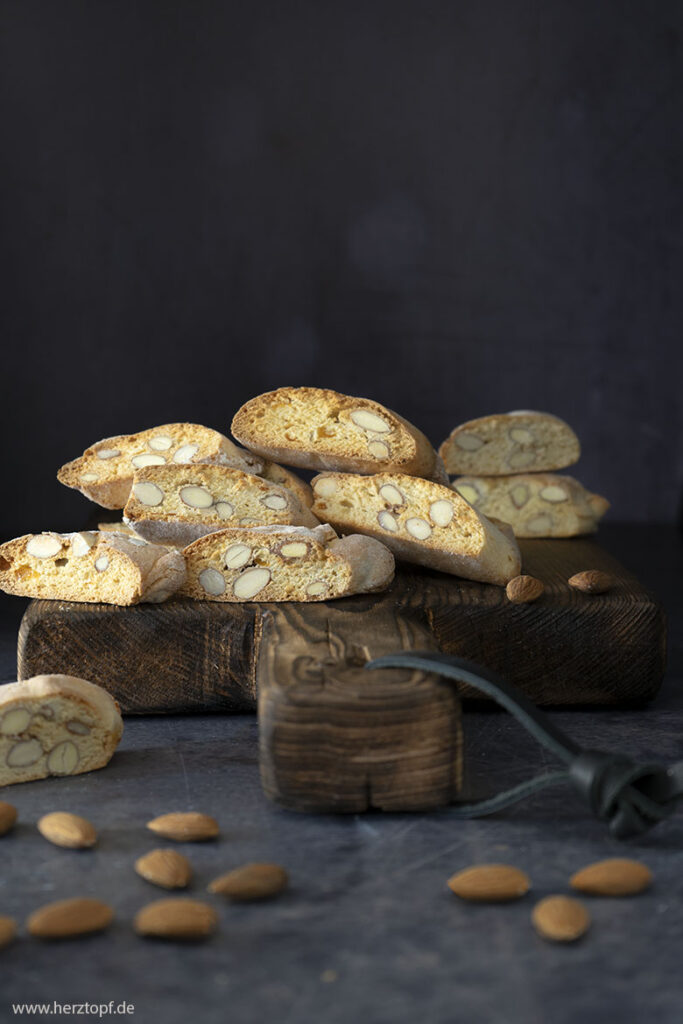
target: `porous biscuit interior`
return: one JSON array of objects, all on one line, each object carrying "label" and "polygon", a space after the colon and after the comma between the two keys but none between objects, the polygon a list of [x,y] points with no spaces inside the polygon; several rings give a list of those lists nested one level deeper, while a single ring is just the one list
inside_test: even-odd
[{"label": "porous biscuit interior", "polygon": [[380,404],[367,399],[346,396],[330,390],[310,388],[284,388],[258,397],[247,403],[238,413],[233,424],[233,432],[243,443],[294,451],[318,452],[324,455],[362,459],[395,464],[408,463],[415,458],[417,448],[415,439],[399,419]]},{"label": "porous biscuit interior", "polygon": [[337,536],[331,528],[325,526],[312,530],[294,528],[230,529],[201,538],[184,550],[188,572],[187,582],[182,592],[196,599],[222,601],[320,601],[339,596],[346,592],[351,582],[351,569],[347,563],[327,550],[327,544]]},{"label": "porous biscuit interior", "polygon": [[99,768],[108,762],[121,736],[122,724],[115,703],[110,700],[112,707],[84,699],[74,684],[83,681],[59,682],[66,677],[39,677],[24,683],[10,684],[0,696],[0,786],[55,775],[73,775]]},{"label": "porous biscuit interior", "polygon": [[442,445],[440,451],[449,472],[484,475],[491,474],[514,474],[522,470],[540,471],[564,468],[579,460],[580,449],[576,435],[566,423],[550,414],[521,411],[490,416],[471,421],[456,428]]},{"label": "porous biscuit interior", "polygon": [[312,482],[315,499],[313,509],[318,517],[346,528],[356,528],[382,539],[419,543],[423,548],[475,556],[481,551],[485,541],[485,533],[477,513],[457,494],[445,486],[403,474],[377,474],[369,476],[330,473],[318,475]]}]

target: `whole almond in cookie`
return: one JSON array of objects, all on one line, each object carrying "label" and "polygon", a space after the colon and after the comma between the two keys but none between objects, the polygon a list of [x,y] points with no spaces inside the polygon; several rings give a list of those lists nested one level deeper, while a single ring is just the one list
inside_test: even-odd
[{"label": "whole almond in cookie", "polygon": [[206,938],[217,929],[218,918],[214,909],[208,904],[195,900],[183,898],[170,898],[153,902],[142,908],[136,915],[134,921],[134,930],[141,935],[160,938],[188,940]]},{"label": "whole almond in cookie", "polygon": [[66,848],[75,849],[89,848],[95,845],[97,838],[96,830],[90,822],[83,818],[67,812],[52,812],[42,817],[37,824],[38,830],[44,838],[55,845]]},{"label": "whole almond in cookie", "polygon": [[517,899],[525,895],[531,887],[531,882],[526,873],[513,866],[493,863],[472,866],[453,875],[448,881],[448,886],[456,895],[465,900],[479,902],[505,902]]},{"label": "whole almond in cookie", "polygon": [[615,896],[626,896],[640,893],[651,885],[653,877],[650,868],[638,861],[625,858],[612,858],[590,864],[574,874],[570,879],[570,885],[575,889],[590,895]]},{"label": "whole almond in cookie", "polygon": [[167,889],[185,888],[189,884],[192,874],[191,864],[186,857],[176,851],[164,849],[156,849],[137,859],[135,863],[135,871],[143,878],[151,883]]},{"label": "whole almond in cookie", "polygon": [[3,948],[10,944],[14,939],[16,934],[16,923],[14,919],[4,915],[0,915],[0,948]]},{"label": "whole almond in cookie", "polygon": [[14,806],[6,802],[0,801],[0,836],[3,836],[13,828],[17,819],[17,812]]},{"label": "whole almond in cookie", "polygon": [[530,575],[519,575],[511,580],[506,587],[506,594],[510,602],[515,603],[529,603],[538,599],[544,592],[545,587],[542,581]]},{"label": "whole almond in cookie", "polygon": [[532,912],[532,922],[536,930],[543,938],[558,942],[570,942],[578,939],[585,934],[590,926],[590,916],[584,905],[574,898],[561,895],[549,896],[537,903]]},{"label": "whole almond in cookie", "polygon": [[616,584],[616,579],[611,575],[598,569],[593,569],[580,572],[572,576],[568,581],[569,585],[573,588],[589,594],[602,594],[607,592],[614,588]]},{"label": "whole almond in cookie", "polygon": [[213,817],[199,812],[174,812],[156,818],[147,823],[147,828],[165,838],[176,841],[203,841],[215,838],[220,832],[218,824]]},{"label": "whole almond in cookie", "polygon": [[110,905],[95,899],[83,898],[62,900],[45,905],[31,914],[26,923],[27,930],[32,935],[40,938],[51,939],[69,938],[101,931],[108,927],[114,918],[114,913]]},{"label": "whole almond in cookie", "polygon": [[287,871],[279,865],[267,863],[250,863],[237,868],[213,880],[207,888],[210,892],[222,895],[236,901],[253,901],[271,898],[277,896],[287,887],[289,879]]}]

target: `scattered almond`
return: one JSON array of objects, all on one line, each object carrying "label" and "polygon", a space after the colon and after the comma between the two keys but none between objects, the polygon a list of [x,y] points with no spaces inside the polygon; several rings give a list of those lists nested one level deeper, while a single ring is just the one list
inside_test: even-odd
[{"label": "scattered almond", "polygon": [[98,900],[86,898],[78,898],[59,901],[43,906],[30,915],[26,923],[27,930],[33,936],[49,939],[67,938],[101,931],[108,927],[113,920],[114,912],[110,906]]},{"label": "scattered almond", "polygon": [[519,575],[508,582],[506,589],[506,594],[509,600],[514,603],[529,603],[538,599],[544,592],[544,585],[542,581],[530,575]]},{"label": "scattered almond", "polygon": [[591,895],[624,896],[637,894],[649,887],[653,878],[652,873],[647,866],[635,860],[623,858],[614,858],[592,863],[570,877],[570,885],[575,889]]},{"label": "scattered almond", "polygon": [[614,588],[616,581],[613,576],[600,570],[593,569],[580,572],[569,578],[568,583],[573,588],[589,594],[600,594],[605,593]]},{"label": "scattered almond", "polygon": [[17,812],[14,806],[6,802],[0,801],[0,836],[4,835],[12,829],[17,819]]},{"label": "scattered almond", "polygon": [[531,886],[531,882],[528,876],[518,868],[502,864],[483,864],[469,867],[453,875],[448,881],[448,886],[456,895],[465,900],[481,902],[504,902],[520,898],[528,892]]},{"label": "scattered almond", "polygon": [[536,904],[532,912],[532,922],[538,933],[544,938],[552,941],[563,942],[575,941],[586,933],[590,925],[590,916],[584,905],[574,898],[561,895],[554,895],[545,898]]},{"label": "scattered almond", "polygon": [[8,916],[0,915],[0,948],[3,948],[12,942],[16,934],[16,923],[14,919]]},{"label": "scattered almond", "polygon": [[138,934],[162,938],[177,939],[198,939],[206,937],[215,931],[218,921],[217,913],[210,905],[196,900],[180,898],[171,898],[156,901],[145,906],[135,915],[134,928]]},{"label": "scattered almond", "polygon": [[236,901],[251,901],[271,898],[279,894],[287,887],[289,879],[288,874],[285,869],[276,864],[262,863],[250,863],[237,868],[213,880],[208,887],[209,892],[220,894]]},{"label": "scattered almond", "polygon": [[176,851],[163,849],[156,849],[137,859],[135,863],[135,871],[144,879],[154,884],[168,889],[185,888],[191,879],[192,869],[188,859]]},{"label": "scattered almond", "polygon": [[219,834],[219,826],[214,818],[198,812],[175,812],[158,817],[147,823],[147,828],[165,838],[177,841],[202,841],[214,838]]},{"label": "scattered almond", "polygon": [[97,842],[97,833],[92,824],[82,817],[66,812],[52,812],[42,817],[37,824],[38,829],[44,838],[58,846],[66,848],[86,848],[91,847]]}]

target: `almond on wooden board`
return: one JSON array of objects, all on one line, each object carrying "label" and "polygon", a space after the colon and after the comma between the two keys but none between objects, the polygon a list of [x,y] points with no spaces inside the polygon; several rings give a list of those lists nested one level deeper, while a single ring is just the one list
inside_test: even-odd
[{"label": "almond on wooden board", "polygon": [[197,812],[175,812],[160,816],[147,823],[147,828],[165,838],[177,841],[202,841],[214,838],[218,835],[220,830],[218,824],[214,818],[208,815]]},{"label": "almond on wooden board", "polygon": [[0,801],[0,836],[4,835],[12,829],[17,819],[17,812],[14,806],[6,802]]},{"label": "almond on wooden board", "polygon": [[508,582],[506,589],[506,595],[509,601],[513,603],[529,603],[538,599],[544,592],[545,587],[542,581],[530,575],[519,575]]},{"label": "almond on wooden board", "polygon": [[16,923],[14,919],[4,915],[0,915],[0,948],[3,948],[11,943],[15,937],[16,933]]},{"label": "almond on wooden board", "polygon": [[97,840],[96,830],[90,822],[83,818],[67,812],[52,812],[42,817],[37,824],[38,829],[43,837],[57,846],[74,849],[87,848],[94,846]]},{"label": "almond on wooden board", "polygon": [[653,878],[652,873],[647,866],[635,860],[624,858],[613,858],[591,863],[570,877],[570,885],[575,889],[590,895],[619,896],[633,895],[641,892],[650,886]]},{"label": "almond on wooden board", "polygon": [[544,938],[552,941],[563,942],[575,941],[585,934],[590,925],[590,916],[584,905],[574,898],[561,895],[553,895],[545,898],[536,904],[532,912],[532,922],[537,932]]},{"label": "almond on wooden board", "polygon": [[216,912],[211,906],[200,901],[183,898],[170,898],[156,901],[145,906],[134,917],[134,929],[138,934],[153,937],[173,939],[200,939],[208,936],[216,930],[218,919]]},{"label": "almond on wooden board", "polygon": [[192,869],[188,859],[176,851],[164,849],[156,849],[135,860],[135,871],[143,878],[153,884],[169,889],[183,888],[188,885],[192,875]]},{"label": "almond on wooden board", "polygon": [[616,584],[616,580],[612,575],[600,570],[593,569],[579,572],[568,579],[568,584],[573,588],[589,594],[603,594],[614,588]]},{"label": "almond on wooden board", "polygon": [[210,892],[222,895],[236,901],[248,901],[266,899],[279,895],[287,886],[289,879],[287,871],[279,865],[267,863],[250,863],[237,868],[213,880],[207,888]]},{"label": "almond on wooden board", "polygon": [[99,900],[87,898],[78,898],[62,900],[48,904],[33,912],[27,920],[26,925],[28,932],[35,937],[50,939],[69,938],[101,931],[108,927],[114,917],[114,912],[109,905]]},{"label": "almond on wooden board", "polygon": [[453,875],[448,881],[448,886],[457,896],[468,901],[485,902],[507,902],[521,897],[529,891],[531,884],[529,877],[518,868],[503,864],[482,864],[469,867]]}]

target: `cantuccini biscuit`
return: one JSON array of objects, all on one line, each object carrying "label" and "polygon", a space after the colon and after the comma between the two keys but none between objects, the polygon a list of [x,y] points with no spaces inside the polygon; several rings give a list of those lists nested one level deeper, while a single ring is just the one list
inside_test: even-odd
[{"label": "cantuccini biscuit", "polygon": [[562,420],[550,414],[531,411],[516,411],[511,413],[491,415],[469,421],[455,428],[439,448],[448,473],[493,476],[529,472],[551,471],[573,465],[580,457],[580,444],[573,430]]}]

